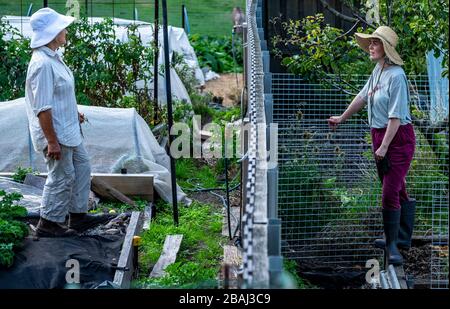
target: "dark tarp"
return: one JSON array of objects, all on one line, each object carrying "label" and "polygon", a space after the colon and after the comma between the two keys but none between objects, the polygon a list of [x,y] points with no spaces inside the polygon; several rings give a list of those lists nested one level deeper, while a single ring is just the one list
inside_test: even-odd
[{"label": "dark tarp", "polygon": [[61,238],[40,238],[39,241],[34,241],[29,237],[25,239],[22,248],[16,251],[14,259],[14,264],[9,268],[0,268],[0,288],[16,288],[41,289],[62,288],[66,287],[66,274],[71,268],[66,266],[66,262],[71,259],[75,259],[79,262],[80,270],[80,288],[92,288],[106,280],[113,280],[115,270],[114,267],[119,258],[122,243],[125,235],[96,235],[94,236],[80,236]]}]

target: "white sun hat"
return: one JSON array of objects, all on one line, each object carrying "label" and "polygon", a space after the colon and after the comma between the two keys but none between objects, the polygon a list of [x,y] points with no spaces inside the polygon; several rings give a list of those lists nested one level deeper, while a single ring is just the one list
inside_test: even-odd
[{"label": "white sun hat", "polygon": [[33,48],[37,48],[45,45],[51,42],[60,32],[71,24],[75,19],[74,17],[70,16],[66,16],[58,13],[50,8],[42,8],[33,14],[30,19],[30,24],[32,28],[33,32],[30,47]]}]

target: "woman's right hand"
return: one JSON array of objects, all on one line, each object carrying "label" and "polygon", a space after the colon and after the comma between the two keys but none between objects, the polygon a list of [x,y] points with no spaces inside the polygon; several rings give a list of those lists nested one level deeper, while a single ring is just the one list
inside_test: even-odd
[{"label": "woman's right hand", "polygon": [[328,119],[328,123],[329,127],[333,130],[336,130],[337,126],[341,123],[343,122],[343,120],[341,116],[332,116]]}]

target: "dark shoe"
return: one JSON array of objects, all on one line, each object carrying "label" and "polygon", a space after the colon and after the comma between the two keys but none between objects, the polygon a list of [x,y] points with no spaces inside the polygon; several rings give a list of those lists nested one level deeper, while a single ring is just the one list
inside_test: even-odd
[{"label": "dark shoe", "polygon": [[114,217],[114,215],[104,214],[99,214],[95,215],[84,213],[69,213],[69,220],[68,225],[70,229],[74,229],[78,232],[82,232],[86,230],[108,221]]},{"label": "dark shoe", "polygon": [[[411,246],[411,240],[413,232],[415,217],[416,199],[411,199],[408,201],[403,201],[401,204],[401,208],[400,225],[397,245],[399,249],[408,250]],[[376,239],[374,242],[374,246],[377,248],[384,249],[386,245],[385,239]]]},{"label": "dark shoe", "polygon": [[399,232],[401,210],[391,210],[383,209],[382,214],[383,212],[383,219],[384,231],[386,239],[386,246],[385,248],[388,261],[388,264],[399,265],[403,264],[403,258],[398,249],[397,244]]},{"label": "dark shoe", "polygon": [[41,217],[40,218],[38,224],[35,231],[35,236],[38,237],[64,237],[75,236],[78,234],[74,230],[66,228],[62,226],[58,223],[47,220]]}]

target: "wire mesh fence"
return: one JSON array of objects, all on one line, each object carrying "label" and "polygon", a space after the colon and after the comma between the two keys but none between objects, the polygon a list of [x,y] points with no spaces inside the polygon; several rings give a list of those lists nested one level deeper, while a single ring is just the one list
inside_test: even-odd
[{"label": "wire mesh fence", "polygon": [[[381,205],[381,184],[378,178],[373,158],[370,131],[366,121],[366,112],[360,113],[334,131],[329,130],[326,119],[333,115],[341,115],[354,96],[327,84],[311,83],[291,74],[272,74],[273,117],[279,126],[279,160],[278,213],[283,223],[282,232],[283,244],[282,248],[285,256],[307,263],[364,269],[366,260],[374,258],[382,260],[382,251],[373,248],[372,241],[382,236]],[[448,190],[448,121],[431,122],[429,116],[432,109],[429,91],[429,82],[426,76],[410,76],[411,106],[416,137],[416,152],[406,181],[409,197],[417,199],[417,207],[415,236],[432,236],[433,203],[441,191],[433,189],[435,183],[443,183],[443,190]],[[354,76],[351,83],[361,90],[368,76]]]},{"label": "wire mesh fence", "polygon": [[[205,1],[201,2],[193,0],[173,0],[168,2],[168,19],[171,26],[182,27],[182,4],[186,7],[187,17],[184,24],[189,25],[190,33],[198,33],[204,35],[218,36],[227,35],[231,36],[233,24],[232,13],[234,7],[245,8],[245,0],[237,0],[222,2],[214,2],[209,4]],[[155,1],[137,0],[47,0],[48,6],[63,14],[71,12],[79,11],[80,15],[91,17],[110,17],[153,22],[154,18]],[[23,0],[17,1],[0,0],[0,15],[29,16],[44,6],[44,1]],[[212,23],[215,27],[210,27]]]},{"label": "wire mesh fence", "polygon": [[448,231],[449,223],[448,219],[449,209],[449,197],[448,184],[441,182],[434,182],[433,187],[434,195],[433,193],[432,218],[432,239],[433,241],[431,249],[431,259],[430,264],[431,276],[430,285],[431,289],[448,289],[449,287],[448,283],[449,263],[448,240],[449,233]]}]

